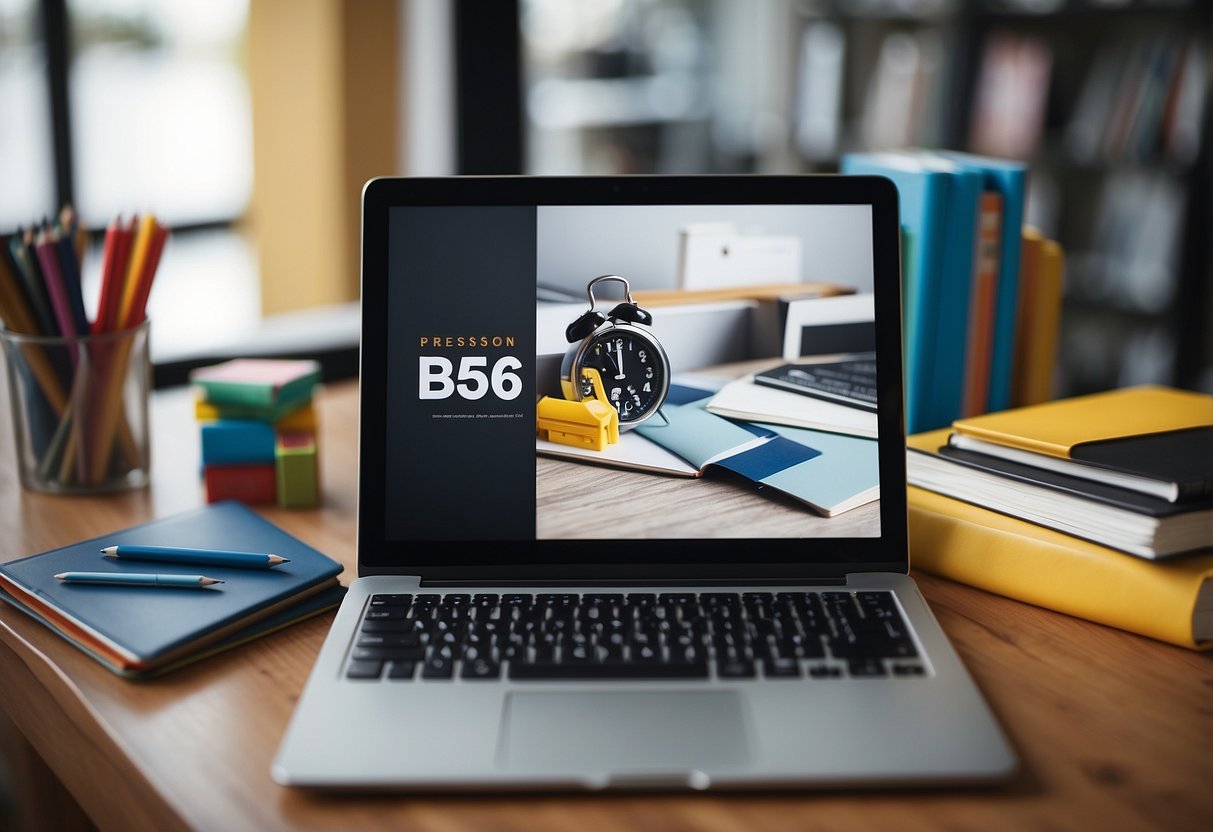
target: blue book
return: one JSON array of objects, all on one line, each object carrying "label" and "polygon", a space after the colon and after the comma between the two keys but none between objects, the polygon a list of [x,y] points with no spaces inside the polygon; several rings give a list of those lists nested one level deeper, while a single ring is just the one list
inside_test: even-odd
[{"label": "blue book", "polygon": [[936,342],[933,369],[935,382],[933,398],[928,409],[928,429],[945,427],[964,415],[963,408],[967,360],[969,349],[972,294],[978,263],[978,246],[981,200],[985,180],[981,173],[942,155],[923,153],[921,158],[928,169],[947,175],[952,179],[944,219],[943,260],[938,302]]},{"label": "blue book", "polygon": [[275,463],[276,435],[273,424],[255,420],[233,419],[220,419],[202,423],[200,427],[201,445],[201,460],[203,465]]},{"label": "blue book", "polygon": [[[42,622],[116,673],[136,678],[156,675],[337,605],[342,591],[337,579],[343,568],[339,562],[312,548],[241,503],[225,501],[0,565],[0,598]],[[266,552],[283,555],[290,563],[264,569],[125,561],[100,554],[103,547],[124,544],[144,544]],[[224,582],[198,589],[63,583],[53,576],[72,571],[125,573],[201,574]]]},{"label": "blue book", "polygon": [[936,361],[941,341],[941,309],[944,304],[949,206],[953,203],[957,177],[949,172],[931,169],[919,154],[904,152],[857,152],[842,156],[840,171],[844,174],[880,175],[890,179],[898,189],[900,217],[903,233],[913,244],[909,257],[905,258],[902,280],[905,381],[907,432],[914,433],[939,426],[946,413],[940,404]]},{"label": "blue book", "polygon": [[1002,222],[999,242],[1000,256],[989,385],[988,410],[992,412],[1009,408],[1012,403],[1012,370],[1015,347],[1015,336],[1019,289],[1022,229],[1024,222],[1028,168],[1027,163],[953,151],[940,151],[939,155],[982,175],[985,189],[994,190],[1002,195]]}]

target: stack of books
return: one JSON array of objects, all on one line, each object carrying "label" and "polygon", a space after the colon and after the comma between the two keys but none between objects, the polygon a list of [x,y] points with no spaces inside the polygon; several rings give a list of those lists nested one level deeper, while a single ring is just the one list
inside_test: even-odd
[{"label": "stack of books", "polygon": [[252,504],[276,504],[288,508],[315,506],[319,501],[317,423],[312,394],[321,378],[320,364],[313,360],[239,358],[191,372],[190,381],[198,392],[194,413],[200,426],[203,475],[208,502],[233,499]]},{"label": "stack of books", "polygon": [[1037,228],[1024,224],[1028,171],[1026,163],[958,152],[915,150],[847,153],[841,161],[842,174],[885,176],[898,188],[902,230],[902,268],[907,426],[911,433],[946,427],[955,419],[1051,399],[1058,338],[1064,261],[1062,248]]},{"label": "stack of books", "polygon": [[1148,385],[1081,396],[955,420],[950,427],[910,436],[908,459],[911,554],[913,566],[1022,600],[1189,647],[1213,646],[1213,395]]},{"label": "stack of books", "polygon": [[[308,545],[237,501],[226,501],[166,517],[0,565],[0,600],[34,618],[117,674],[131,678],[152,678],[243,644],[339,606],[346,590],[339,580],[342,564]],[[129,547],[166,547],[190,555],[190,559],[148,556],[132,560],[121,551]],[[259,568],[223,559],[225,554],[246,560],[260,553],[267,558]],[[189,582],[190,589],[167,583],[174,578]],[[279,564],[270,566],[269,555],[278,555]]]}]

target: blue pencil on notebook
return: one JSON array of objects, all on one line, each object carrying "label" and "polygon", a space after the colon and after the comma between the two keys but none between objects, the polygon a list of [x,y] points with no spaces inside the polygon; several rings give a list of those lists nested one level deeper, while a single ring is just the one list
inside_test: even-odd
[{"label": "blue pencil on notebook", "polygon": [[101,549],[102,554],[122,559],[170,563],[179,563],[246,568],[270,568],[290,561],[276,554],[195,548],[129,544],[111,546]]},{"label": "blue pencil on notebook", "polygon": [[118,585],[175,588],[198,588],[220,583],[224,581],[199,575],[158,574],[150,573],[124,573],[71,571],[55,574],[55,578],[66,583]]}]

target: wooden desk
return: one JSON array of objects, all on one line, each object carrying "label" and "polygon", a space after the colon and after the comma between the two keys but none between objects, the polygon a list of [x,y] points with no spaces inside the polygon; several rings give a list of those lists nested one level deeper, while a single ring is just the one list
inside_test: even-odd
[{"label": "wooden desk", "polygon": [[[354,829],[517,830],[709,829],[713,830],[842,829],[1117,829],[1206,830],[1213,828],[1213,658],[1014,602],[923,574],[920,586],[1022,756],[1023,772],[1012,784],[993,789],[799,794],[437,797],[312,795],[273,784],[267,769],[331,619],[320,617],[152,682],[123,681],[18,612],[0,604],[0,707],[11,721],[9,748],[28,773],[18,795],[29,802],[42,798],[38,828],[54,828],[74,810],[55,783],[58,779],[101,829],[200,830]],[[187,391],[173,390],[155,396],[153,486],[145,492],[105,498],[66,498],[23,493],[16,482],[8,420],[0,421],[0,558],[15,558],[201,504],[196,432]],[[354,575],[356,388],[345,383],[324,389],[318,397],[324,507],[315,511],[265,510],[266,516],[346,564],[345,581]]]}]

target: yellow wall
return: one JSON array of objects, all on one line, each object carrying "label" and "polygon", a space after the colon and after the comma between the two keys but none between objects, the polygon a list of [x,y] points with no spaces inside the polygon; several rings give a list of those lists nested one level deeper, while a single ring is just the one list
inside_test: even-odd
[{"label": "yellow wall", "polygon": [[366,179],[396,172],[400,102],[398,62],[399,21],[397,0],[252,0],[249,9],[249,52],[254,141],[254,188],[248,218],[259,253],[263,315],[356,299],[359,293],[360,192]]}]

